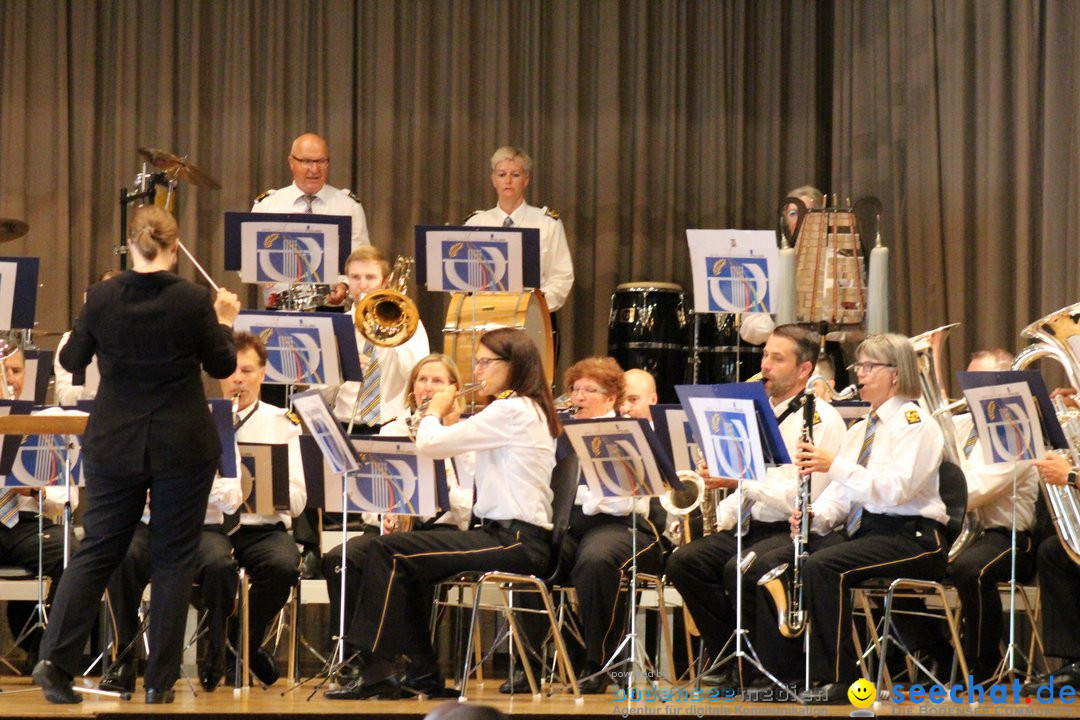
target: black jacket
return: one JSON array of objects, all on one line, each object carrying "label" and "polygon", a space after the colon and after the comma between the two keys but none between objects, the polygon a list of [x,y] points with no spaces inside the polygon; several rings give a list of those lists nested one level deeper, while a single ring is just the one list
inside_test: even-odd
[{"label": "black jacket", "polygon": [[168,272],[140,273],[129,271],[93,286],[69,340],[60,353],[60,364],[73,373],[82,371],[97,354],[101,380],[82,444],[88,459],[104,471],[120,474],[188,467],[203,464],[221,456],[221,447],[207,404],[200,372],[201,364],[213,378],[227,378],[236,368],[236,354],[231,330],[218,322],[208,290]]}]

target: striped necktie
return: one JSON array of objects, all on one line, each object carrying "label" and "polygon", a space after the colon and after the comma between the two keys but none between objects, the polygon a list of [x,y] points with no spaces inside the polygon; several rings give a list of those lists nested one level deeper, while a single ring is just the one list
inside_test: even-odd
[{"label": "striped necktie", "polygon": [[0,523],[9,528],[14,527],[18,522],[18,509],[19,505],[18,498],[18,493],[13,489],[6,492],[0,499]]},{"label": "striped necktie", "polygon": [[364,380],[362,391],[358,401],[360,405],[360,422],[369,426],[376,426],[381,418],[380,397],[380,383],[381,371],[378,351],[371,342],[366,342],[364,348],[364,353],[371,358]]},{"label": "striped necktie", "polygon": [[970,432],[964,443],[963,450],[965,457],[971,458],[970,457],[974,447],[978,440],[978,435],[977,426],[973,424]]},{"label": "striped necktie", "polygon": [[[872,411],[869,416],[863,442],[858,459],[858,464],[864,467],[868,465],[869,460],[878,422],[878,416]],[[850,510],[844,525],[849,538],[853,537],[860,527],[863,513],[863,506],[859,504],[855,504]]]},{"label": "striped necktie", "polygon": [[307,206],[305,212],[309,214],[313,213],[313,202],[318,196],[314,194],[306,194],[301,197],[305,202]]},{"label": "striped necktie", "polygon": [[514,223],[511,217],[507,216],[504,220],[502,226],[505,227],[510,227],[514,225]]}]

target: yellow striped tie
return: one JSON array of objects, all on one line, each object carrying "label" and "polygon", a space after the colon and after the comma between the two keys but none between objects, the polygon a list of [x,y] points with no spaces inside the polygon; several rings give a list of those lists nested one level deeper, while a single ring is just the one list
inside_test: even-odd
[{"label": "yellow striped tie", "polygon": [[[868,464],[878,421],[877,413],[871,412],[869,416],[862,446],[859,453],[858,464],[864,467]],[[864,508],[861,504],[854,504],[850,510],[845,522],[845,529],[849,538],[853,537],[860,527]]]},{"label": "yellow striped tie", "polygon": [[366,343],[365,354],[369,355],[371,359],[365,377],[362,391],[359,400],[361,410],[359,415],[361,423],[371,426],[377,425],[381,417],[380,396],[380,382],[381,372],[378,352],[371,343]]},{"label": "yellow striped tie", "polygon": [[978,438],[977,426],[973,425],[971,431],[968,436],[963,447],[965,457],[970,457],[971,454],[974,447],[977,442]]},{"label": "yellow striped tie", "polygon": [[15,526],[18,522],[18,493],[13,489],[6,492],[0,499],[0,523],[10,528]]}]

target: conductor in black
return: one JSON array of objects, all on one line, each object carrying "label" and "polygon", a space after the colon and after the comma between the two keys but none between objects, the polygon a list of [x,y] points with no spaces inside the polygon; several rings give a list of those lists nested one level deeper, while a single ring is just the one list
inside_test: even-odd
[{"label": "conductor in black", "polygon": [[73,372],[82,371],[96,354],[102,378],[83,439],[86,479],[85,540],[73,558],[59,586],[33,678],[51,703],[80,702],[71,685],[109,577],[124,557],[149,492],[152,521],[150,528],[151,581],[155,589],[151,605],[149,636],[150,654],[145,673],[147,703],[171,702],[180,667],[186,613],[203,517],[222,450],[203,390],[199,366],[216,378],[228,377],[237,364],[231,328],[240,308],[235,294],[221,289],[213,301],[208,290],[173,274],[180,242],[175,218],[161,207],[139,207],[132,219],[128,245],[134,268],[91,288],[70,339],[60,355],[61,365]]}]

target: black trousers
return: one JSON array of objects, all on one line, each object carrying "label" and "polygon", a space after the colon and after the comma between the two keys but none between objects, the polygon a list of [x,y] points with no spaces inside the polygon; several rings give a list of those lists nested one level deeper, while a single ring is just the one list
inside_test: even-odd
[{"label": "black trousers", "polygon": [[359,622],[347,638],[354,646],[368,651],[380,658],[393,659],[399,656],[429,656],[433,654],[429,632],[431,586],[460,572],[494,570],[541,575],[547,570],[550,551],[550,534],[534,526],[514,529],[486,525],[466,531],[396,533],[379,537],[370,545],[359,593]]},{"label": "black trousers", "polygon": [[[704,536],[675,551],[667,561],[666,578],[679,592],[701,634],[707,656],[714,658],[720,653],[734,630],[738,570],[736,554],[738,537],[731,530]],[[787,521],[767,523],[752,521],[743,540],[743,554],[753,551],[760,557],[777,548],[790,546],[790,529]],[[756,618],[756,586],[747,584],[744,576],[742,625],[751,629]],[[760,558],[754,565],[760,565]]]},{"label": "black trousers", "polygon": [[207,661],[218,662],[224,658],[226,622],[234,610],[240,567],[247,569],[250,580],[248,646],[253,649],[260,646],[268,625],[284,605],[299,578],[299,554],[294,540],[281,524],[273,525],[242,525],[231,535],[227,535],[217,526],[206,526],[201,533],[196,576],[199,582],[201,599],[207,614]]},{"label": "black trousers", "polygon": [[137,635],[139,628],[138,615],[143,591],[150,581],[151,572],[149,542],[149,528],[140,522],[135,529],[125,557],[113,573],[108,583],[108,592],[116,628],[116,639],[119,650],[124,650]]},{"label": "black trousers", "polygon": [[[36,512],[18,512],[19,521],[12,529],[0,523],[0,564],[20,567],[36,575],[38,571],[38,549],[39,544],[38,521]],[[43,518],[41,539],[42,573],[53,581],[46,602],[50,602],[55,595],[63,569],[63,527],[55,524],[47,518]],[[17,637],[31,618],[36,602],[13,601],[8,603],[8,621],[13,637]],[[23,646],[35,650],[40,638],[39,632],[34,632]],[[74,553],[78,545],[73,536],[71,548]]]},{"label": "black trousers", "polygon": [[851,636],[852,599],[850,589],[866,579],[907,577],[916,579],[939,580],[945,575],[948,547],[942,536],[943,529],[940,523],[919,517],[899,517],[864,513],[860,529],[854,538],[819,550],[810,555],[804,568],[810,638],[811,679],[818,682],[849,684],[860,676]]},{"label": "black trousers", "polygon": [[1071,559],[1062,545],[1056,533],[1042,542],[1038,549],[1038,576],[1041,589],[1043,636],[1045,651],[1047,655],[1074,661],[1080,658],[1080,566]]},{"label": "black trousers", "polygon": [[[994,528],[984,532],[949,565],[947,574],[956,586],[961,603],[962,639],[966,661],[977,679],[991,676],[1001,658],[999,644],[1002,638],[1002,605],[997,583],[1008,582],[1011,572],[1011,529]],[[1017,550],[1016,565],[1018,582],[1024,582],[1030,578],[1034,569],[1034,548],[1030,533],[1017,533]]]},{"label": "black trousers", "polygon": [[[625,616],[620,588],[623,575],[630,572],[635,542],[632,531],[632,518],[606,515],[584,515],[576,505],[571,514],[570,526],[560,549],[560,564],[577,595],[579,616],[585,643],[585,656],[589,669],[598,669],[622,641]],[[645,517],[638,517],[636,536],[637,572],[660,575],[664,564],[663,550],[654,527]],[[532,622],[543,621],[539,616],[532,616]]]},{"label": "black trousers", "polygon": [[[766,589],[757,585],[759,579],[773,569],[784,563],[788,563],[788,569],[783,578],[786,588],[790,593],[794,554],[794,544],[788,539],[786,543],[760,554],[744,575],[744,600],[751,595],[755,595],[754,610],[755,614],[750,638],[762,664],[776,677],[786,683],[801,683],[804,673],[803,637],[787,638],[780,633],[777,607]],[[811,533],[806,551],[810,554],[847,540],[846,536],[835,532],[824,536]],[[813,602],[804,585],[803,601],[805,606]]]},{"label": "black trousers", "polygon": [[152,583],[162,591],[153,593],[149,633],[150,653],[145,674],[146,687],[170,689],[178,677],[184,639],[186,609],[189,601],[200,532],[217,460],[199,466],[149,473],[111,475],[107,468],[86,463],[84,539],[61,580],[39,654],[72,676],[80,675],[80,659],[97,614],[102,594],[116,567],[121,564],[142,514],[149,489],[152,519],[149,536]]}]

